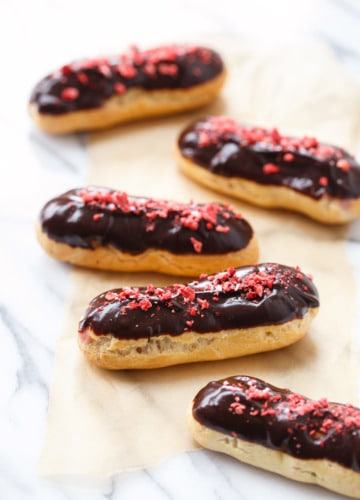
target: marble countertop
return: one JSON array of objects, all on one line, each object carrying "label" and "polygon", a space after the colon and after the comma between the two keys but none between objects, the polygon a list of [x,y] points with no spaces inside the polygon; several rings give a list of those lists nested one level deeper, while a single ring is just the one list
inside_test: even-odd
[{"label": "marble countertop", "polygon": [[[87,135],[78,135],[56,138],[38,132],[27,117],[26,104],[30,90],[39,77],[65,61],[90,54],[106,53],[135,41],[144,46],[164,40],[191,40],[191,36],[223,34],[267,44],[287,43],[297,39],[325,41],[356,79],[360,81],[360,7],[359,2],[334,0],[328,2],[305,0],[301,2],[225,0],[219,3],[207,0],[163,0],[124,2],[106,0],[100,3],[81,0],[35,0],[31,2],[3,0],[0,4],[0,27],[2,75],[2,105],[0,109],[0,133],[4,183],[0,199],[0,214],[2,230],[1,258],[0,325],[2,343],[0,373],[0,499],[14,500],[27,499],[94,499],[186,499],[227,500],[234,499],[287,498],[290,494],[294,500],[306,497],[334,499],[342,497],[314,487],[294,484],[265,472],[261,473],[245,465],[239,466],[234,460],[205,451],[195,451],[174,456],[151,468],[122,475],[99,484],[80,478],[45,478],[37,475],[36,466],[43,441],[56,342],[60,331],[65,299],[68,287],[69,268],[45,257],[35,240],[34,225],[39,209],[47,199],[72,187],[85,184],[87,163]],[[348,251],[360,284],[360,246],[356,241],[349,241]]]}]

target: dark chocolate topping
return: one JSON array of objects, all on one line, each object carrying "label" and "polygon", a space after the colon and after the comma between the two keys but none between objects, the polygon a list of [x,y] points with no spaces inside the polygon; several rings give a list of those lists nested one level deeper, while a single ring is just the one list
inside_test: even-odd
[{"label": "dark chocolate topping", "polygon": [[277,185],[287,187],[317,200],[326,195],[341,199],[352,199],[360,196],[360,166],[351,155],[341,148],[320,143],[313,137],[296,138],[280,135],[277,130],[242,126],[229,117],[217,116],[195,122],[182,132],[178,144],[182,155],[214,174],[221,176],[242,178],[266,185]]},{"label": "dark chocolate topping", "polygon": [[222,254],[240,250],[246,247],[253,236],[252,228],[240,214],[236,214],[230,206],[213,203],[203,204],[173,202],[148,198],[129,196],[123,192],[97,187],[88,187],[72,190],[49,201],[41,211],[40,218],[42,229],[51,239],[76,247],[94,249],[100,246],[112,246],[124,252],[138,254],[150,249],[161,249],[177,254]]},{"label": "dark chocolate topping", "polygon": [[259,379],[246,376],[237,376],[211,382],[196,395],[193,404],[193,416],[200,424],[230,436],[259,444],[288,454],[301,459],[326,459],[337,463],[356,471],[360,471],[360,409],[337,403],[329,403],[326,399],[312,400],[288,390],[275,387]]},{"label": "dark chocolate topping", "polygon": [[311,280],[298,270],[277,264],[262,264],[258,266],[248,266],[236,269],[230,268],[224,272],[208,276],[185,285],[175,285],[164,288],[154,288],[151,284],[146,287],[117,289],[106,292],[93,299],[79,325],[79,332],[91,327],[96,335],[109,334],[122,339],[148,338],[165,334],[176,336],[190,330],[200,333],[215,332],[222,330],[244,328],[266,325],[281,324],[297,318],[302,318],[309,308],[315,308],[319,306],[317,290]]},{"label": "dark chocolate topping", "polygon": [[128,53],[108,58],[95,59],[76,62],[66,65],[46,77],[37,84],[32,93],[30,101],[36,103],[39,112],[45,114],[59,114],[82,109],[99,108],[105,100],[115,95],[123,95],[129,88],[138,87],[147,90],[188,88],[208,81],[219,75],[223,69],[223,63],[221,57],[215,52],[207,48],[194,46],[179,46],[173,45],[143,51],[139,51],[136,47],[132,47]]}]

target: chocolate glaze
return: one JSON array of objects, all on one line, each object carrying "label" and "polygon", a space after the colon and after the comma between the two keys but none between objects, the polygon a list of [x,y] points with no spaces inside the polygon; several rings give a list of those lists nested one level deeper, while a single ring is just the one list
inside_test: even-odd
[{"label": "chocolate glaze", "polygon": [[296,269],[276,264],[262,264],[258,266],[248,266],[236,269],[231,268],[225,272],[212,275],[186,285],[176,285],[162,289],[155,289],[151,286],[131,289],[118,289],[103,293],[93,299],[79,325],[79,331],[84,332],[88,326],[98,335],[110,333],[117,338],[126,339],[149,338],[165,334],[176,336],[190,330],[200,333],[215,332],[222,330],[243,328],[267,325],[281,324],[297,318],[302,318],[309,308],[319,307],[318,293],[312,281]]},{"label": "chocolate glaze", "polygon": [[237,376],[211,382],[196,395],[193,404],[193,417],[201,424],[214,430],[277,450],[301,459],[326,459],[337,463],[356,471],[360,471],[360,410],[349,405],[330,403],[325,399],[314,401],[285,389],[279,389],[259,379],[243,376]]},{"label": "chocolate glaze", "polygon": [[[65,66],[42,79],[33,90],[30,101],[36,103],[39,113],[55,115],[83,109],[88,109],[101,107],[105,100],[117,94],[121,94],[134,87],[141,88],[147,90],[188,88],[208,81],[219,75],[223,69],[223,63],[219,54],[207,48],[191,46],[167,46],[140,52],[136,48],[132,48],[129,53],[107,58],[79,61]],[[63,91],[68,88],[77,90],[78,97],[69,99],[63,98]]]},{"label": "chocolate glaze", "polygon": [[[90,186],[85,188],[73,189],[49,201],[41,211],[40,220],[42,229],[51,239],[75,247],[94,249],[100,246],[112,246],[124,252],[138,254],[150,249],[161,249],[177,254],[221,254],[240,250],[246,247],[253,236],[253,231],[248,222],[228,206],[215,204],[187,204],[130,196],[118,191]],[[216,222],[209,230],[208,221],[202,218],[198,221],[198,226],[193,229],[182,222],[182,217],[188,218],[187,213],[196,215],[201,208],[211,207],[211,215],[216,214]],[[126,198],[126,203],[122,207],[111,202],[117,194]],[[202,244],[201,252],[195,250],[193,237]],[[229,232],[220,232],[216,228],[224,228]],[[83,200],[88,197],[94,199],[89,203]],[[155,218],[149,217],[153,214],[158,214]]]},{"label": "chocolate glaze", "polygon": [[[351,155],[341,148],[325,144],[317,143],[316,147],[307,146],[311,143],[311,138],[295,138],[282,136],[276,131],[238,125],[244,132],[261,131],[265,133],[259,135],[260,140],[251,139],[249,143],[242,135],[225,128],[219,129],[216,125],[216,118],[210,117],[201,121],[197,121],[185,129],[178,139],[178,146],[183,156],[214,174],[227,177],[242,178],[262,184],[284,186],[315,199],[319,199],[326,194],[339,199],[351,199],[360,197],[360,166]],[[279,168],[278,172],[265,173],[263,167],[268,164],[274,165]],[[339,168],[339,160],[344,160],[350,168],[346,169]],[[285,161],[289,154],[294,158],[290,161]],[[204,134],[209,140],[202,141]],[[262,140],[261,135],[265,135],[267,140]],[[274,134],[276,140],[271,140]]]}]

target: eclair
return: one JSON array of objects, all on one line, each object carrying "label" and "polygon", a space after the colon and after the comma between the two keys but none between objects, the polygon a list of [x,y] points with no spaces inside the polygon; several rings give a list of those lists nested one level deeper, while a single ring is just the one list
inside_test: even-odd
[{"label": "eclair", "polygon": [[32,91],[29,106],[30,115],[38,126],[46,132],[57,134],[105,128],[119,123],[190,110],[207,104],[217,96],[224,82],[226,71],[222,58],[218,53],[209,48],[193,45],[168,45],[141,51],[134,45],[125,53],[109,57],[83,60],[64,65],[41,80]]},{"label": "eclair", "polygon": [[176,284],[166,287],[154,287],[151,283],[146,287],[127,287],[104,292],[91,301],[79,324],[78,337],[80,348],[88,360],[101,368],[112,369],[142,369],[163,367],[178,364],[229,358],[282,348],[295,342],[304,336],[319,308],[318,292],[312,280],[298,269],[277,264],[267,263],[256,266],[247,266],[236,269],[232,267],[220,273],[202,276],[199,280],[186,284]]},{"label": "eclair", "polygon": [[314,400],[286,389],[280,389],[257,378],[246,376],[235,376],[211,382],[199,391],[192,403],[188,418],[189,428],[194,438],[201,446],[230,455],[241,461],[300,482],[313,483],[338,493],[360,499],[360,409],[349,404],[331,403],[325,398]]},{"label": "eclair", "polygon": [[226,116],[212,116],[193,123],[181,132],[177,142],[176,155],[181,170],[188,176],[197,182],[217,191],[259,206],[271,208],[282,208],[299,212],[311,218],[326,224],[346,223],[360,216],[360,166],[352,156],[342,148],[322,143],[313,137],[304,137],[298,138],[281,135],[278,130],[245,126]]},{"label": "eclair", "polygon": [[237,266],[258,263],[258,247],[256,237],[251,226],[241,214],[236,212],[228,205],[213,203],[198,204],[131,196],[124,192],[101,187],[88,186],[71,190],[49,201],[41,211],[37,228],[38,240],[46,252],[54,258],[80,266],[97,269],[115,271],[152,271],[185,276],[197,276],[203,272],[212,273],[231,265]]}]

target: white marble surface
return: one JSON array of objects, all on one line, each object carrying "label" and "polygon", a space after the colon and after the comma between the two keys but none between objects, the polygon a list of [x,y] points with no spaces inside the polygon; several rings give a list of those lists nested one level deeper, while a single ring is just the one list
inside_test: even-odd
[{"label": "white marble surface", "polygon": [[[196,451],[175,456],[150,469],[127,474],[100,484],[79,478],[46,478],[37,476],[36,465],[43,440],[56,341],[60,331],[69,271],[66,266],[46,258],[35,240],[34,225],[39,209],[46,200],[64,190],[84,184],[87,164],[86,134],[60,138],[51,138],[35,130],[26,114],[27,99],[32,86],[47,71],[69,60],[86,55],[110,52],[135,41],[144,46],[164,40],[189,39],[200,34],[223,33],[255,40],[261,44],[282,43],[299,38],[325,40],[360,82],[360,3],[355,1],[258,1],[224,0],[220,2],[209,0],[167,0],[137,1],[105,0],[98,2],[79,0],[0,0],[1,94],[0,123],[2,178],[0,205],[1,232],[0,259],[1,270],[0,305],[1,358],[0,367],[0,500],[41,499],[97,500],[104,499],[196,499],[217,500],[274,498],[284,499],[291,495],[292,499],[315,498],[334,499],[342,497],[318,488],[294,483],[237,463],[229,458],[203,451]],[[360,283],[360,243],[352,242],[348,248]]]}]

